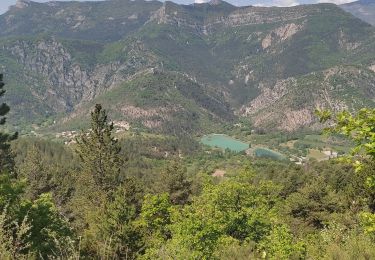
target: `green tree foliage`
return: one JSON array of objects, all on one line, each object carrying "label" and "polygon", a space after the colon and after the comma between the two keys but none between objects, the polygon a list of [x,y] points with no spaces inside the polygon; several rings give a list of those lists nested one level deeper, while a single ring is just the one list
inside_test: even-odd
[{"label": "green tree foliage", "polygon": [[172,205],[169,196],[166,192],[162,194],[154,195],[146,195],[142,206],[142,210],[140,216],[138,220],[138,225],[141,229],[143,234],[143,238],[146,249],[144,253],[141,258],[148,259],[152,259],[157,256],[158,256],[160,248],[165,244],[167,240],[171,238],[170,224],[171,224]]},{"label": "green tree foliage", "polygon": [[91,114],[91,129],[81,133],[77,140],[77,146],[76,150],[81,162],[79,171],[77,172],[74,195],[70,204],[75,217],[74,225],[76,229],[83,233],[83,248],[88,254],[99,255],[102,257],[106,256],[111,252],[107,249],[110,237],[105,234],[101,234],[101,226],[105,219],[106,204],[114,191],[117,183],[119,185],[120,160],[119,156],[120,148],[112,135],[113,125],[108,123],[106,111],[102,109],[101,105],[96,105],[94,110]]},{"label": "green tree foliage", "polygon": [[360,170],[362,166],[361,161],[368,159],[375,160],[375,109],[363,108],[355,115],[350,114],[347,110],[337,114],[334,118],[330,112],[324,111],[317,111],[317,115],[321,118],[321,122],[325,122],[329,120],[333,121],[333,126],[327,129],[330,132],[335,133],[342,134],[350,138],[356,145],[352,152],[352,155],[358,170]]},{"label": "green tree foliage", "polygon": [[6,173],[2,173],[1,175],[0,173],[0,210],[3,211],[6,207],[8,211],[18,206],[20,202],[20,196],[23,192],[24,187],[24,183],[17,181],[16,181],[12,178]]},{"label": "green tree foliage", "polygon": [[331,119],[335,125],[327,130],[330,132],[342,134],[346,136],[350,139],[355,142],[356,146],[352,151],[352,155],[348,159],[353,162],[357,172],[360,174],[365,175],[366,179],[365,183],[368,189],[370,190],[368,200],[371,212],[362,212],[360,216],[365,230],[368,233],[375,235],[375,218],[374,209],[375,179],[375,108],[362,108],[355,116],[346,111],[340,113],[333,117],[329,112],[323,111],[318,111],[318,114],[323,122]]},{"label": "green tree foliage", "polygon": [[162,191],[168,193],[170,197],[172,204],[177,205],[183,205],[187,203],[189,199],[191,192],[191,181],[188,180],[186,174],[186,168],[182,166],[180,162],[175,161],[168,165],[165,169],[160,176],[160,184],[162,188]]},{"label": "green tree foliage", "polygon": [[[13,135],[8,134],[3,132],[0,132],[0,170],[5,170],[12,171],[14,166],[13,156],[11,153],[10,147],[10,143],[9,142],[17,138],[17,133]],[[6,103],[2,103],[1,105],[0,103],[0,126],[4,125],[6,123],[6,119],[5,115],[9,112],[10,108],[9,107]],[[3,74],[0,74],[0,98],[5,94],[3,78]]]},{"label": "green tree foliage", "polygon": [[[301,167],[285,161],[273,161],[265,159],[252,159],[242,154],[214,152],[210,154],[199,151],[173,138],[158,137],[140,134],[132,136],[119,144],[113,136],[113,128],[101,106],[97,106],[92,114],[92,128],[79,136],[77,145],[72,146],[78,153],[81,164],[76,164],[73,153],[69,152],[70,146],[63,147],[50,142],[18,140],[13,144],[18,156],[16,160],[20,179],[6,173],[0,175],[0,259],[224,259],[371,259],[375,257],[375,219],[374,215],[375,193],[370,180],[374,173],[373,157],[365,144],[369,142],[371,134],[362,132],[364,141],[356,143],[363,146],[351,157],[361,162],[361,170],[356,172],[352,164],[335,160],[323,162],[311,161]],[[221,178],[210,176],[215,169],[226,169],[226,175]],[[185,147],[184,157],[176,161],[181,147]],[[368,116],[361,116],[361,126],[366,125],[365,120]],[[122,155],[127,157],[126,169],[121,159]],[[357,137],[356,129],[347,136]],[[124,146],[126,153],[120,154],[120,146]],[[169,158],[165,159],[165,151],[171,151]],[[57,208],[54,201],[57,197],[59,202]],[[22,147],[28,147],[27,151],[22,151]],[[69,219],[63,218],[61,212]],[[192,154],[185,157],[192,150]]]},{"label": "green tree foliage", "polygon": [[353,151],[356,154],[364,154],[371,157],[372,160],[375,160],[375,109],[370,109],[364,108],[359,111],[357,115],[354,116],[347,112],[343,112],[337,115],[337,124],[335,128],[335,132],[341,133],[351,138],[357,145]]},{"label": "green tree foliage", "polygon": [[[102,192],[89,189],[85,189],[83,193],[77,192],[74,198],[74,206],[73,210],[79,222],[77,228],[83,235],[81,246],[84,254],[93,257],[108,259],[134,259],[138,252],[144,249],[142,230],[136,222],[141,210],[143,194],[142,188],[136,180],[132,179],[126,179],[113,193],[111,196],[107,196]],[[91,183],[89,186],[94,187]],[[85,194],[89,191],[89,195]]]},{"label": "green tree foliage", "polygon": [[298,190],[297,192],[290,194],[286,200],[283,208],[286,215],[291,216],[293,225],[294,227],[306,225],[305,228],[323,228],[328,222],[334,218],[332,214],[344,213],[345,209],[344,205],[345,201],[343,201],[341,195],[329,186],[324,184],[326,180],[321,177],[317,178],[312,178],[308,184]]},{"label": "green tree foliage", "polygon": [[113,124],[108,123],[108,120],[106,112],[101,105],[97,104],[94,110],[91,114],[91,129],[86,132],[83,132],[77,139],[77,151],[82,163],[82,171],[87,174],[91,175],[96,185],[100,188],[108,192],[114,189],[121,182],[120,175],[120,169],[122,165],[122,161],[119,155],[121,150],[120,146],[118,144],[118,140],[113,137]]},{"label": "green tree foliage", "polygon": [[307,257],[314,259],[373,259],[375,255],[374,241],[371,237],[363,233],[363,230],[359,229],[353,229],[341,224],[333,222],[331,224],[320,231],[314,239],[310,236],[310,238],[306,239],[306,245],[308,254]]},{"label": "green tree foliage", "polygon": [[141,209],[141,201],[143,196],[143,192],[139,184],[133,179],[127,179],[122,185],[117,188],[112,201],[107,204],[105,211],[105,216],[100,228],[100,234],[105,238],[111,238],[110,249],[110,255],[116,259],[134,259],[136,255],[143,247],[142,235],[136,221]]},{"label": "green tree foliage", "polygon": [[[10,142],[16,138],[18,134],[12,135],[0,132],[0,241],[0,257],[3,259],[48,259],[58,257],[68,252],[68,250],[62,248],[62,245],[72,244],[72,232],[68,224],[57,209],[52,198],[52,195],[47,193],[41,194],[43,190],[38,189],[38,185],[44,185],[43,180],[40,176],[42,169],[41,164],[41,157],[36,154],[30,155],[29,170],[25,175],[26,182],[15,178],[17,176],[8,174],[14,171],[13,165],[14,159],[10,149]],[[4,116],[8,113],[9,107],[5,104],[0,105],[0,125],[3,125],[6,121]],[[24,198],[25,186],[28,189],[37,189],[31,197],[36,200],[29,200]],[[0,96],[4,95],[2,76],[0,74]]]},{"label": "green tree foliage", "polygon": [[44,160],[39,150],[35,147],[31,148],[33,149],[27,151],[27,154],[23,164],[19,168],[19,177],[26,179],[27,184],[25,188],[25,194],[29,199],[33,200],[43,193],[49,192],[51,189],[51,180],[52,176],[50,171],[52,167],[47,168],[44,163]]},{"label": "green tree foliage", "polygon": [[67,223],[61,215],[54,204],[51,194],[46,193],[41,195],[32,203],[24,203],[21,208],[21,212],[25,214],[24,218],[26,218],[30,228],[25,239],[26,244],[30,245],[30,251],[34,252],[44,259],[59,253],[58,252],[60,246],[65,246],[67,240],[73,235]]},{"label": "green tree foliage", "polygon": [[262,241],[261,245],[264,251],[264,255],[269,259],[301,259],[305,258],[306,252],[305,244],[301,241],[295,241],[293,234],[290,232],[289,228],[285,225],[276,225],[271,231],[269,235]]},{"label": "green tree foliage", "polygon": [[25,183],[25,192],[24,196],[29,199],[33,200],[43,193],[51,192],[56,203],[62,209],[64,214],[67,213],[66,205],[71,199],[74,191],[76,180],[74,177],[78,167],[78,158],[74,157],[74,152],[68,147],[50,140],[43,140],[35,138],[30,138],[22,137],[12,142],[12,149],[17,156],[15,157],[16,166],[15,170],[19,179],[22,179]]},{"label": "green tree foliage", "polygon": [[27,218],[24,218],[20,224],[14,221],[14,216],[8,215],[8,209],[5,207],[0,215],[0,259],[26,259],[31,258],[31,253],[24,254],[29,250],[29,244],[25,243],[24,239],[28,235],[30,228],[29,224],[27,222]]},{"label": "green tree foliage", "polygon": [[78,230],[83,233],[82,247],[86,255],[93,257],[116,259],[133,259],[138,252],[143,247],[142,236],[135,222],[141,210],[143,191],[138,181],[132,178],[125,178],[121,173],[123,162],[120,154],[121,150],[118,140],[113,137],[113,124],[108,123],[106,111],[102,109],[101,105],[96,105],[94,110],[91,114],[91,129],[81,134],[77,141],[77,152],[81,160],[81,168],[78,173],[74,197],[72,201],[72,209],[75,215],[75,224]]},{"label": "green tree foliage", "polygon": [[210,185],[205,188],[202,194],[194,199],[192,204],[185,207],[172,216],[171,233],[172,238],[166,243],[166,249],[170,256],[176,256],[177,258],[202,259],[207,259],[212,258],[215,251],[221,246],[228,243],[250,241],[258,242],[265,238],[271,229],[273,220],[275,216],[274,206],[277,200],[277,195],[279,191],[278,187],[269,183],[262,183],[255,186],[248,182],[249,178],[247,173],[243,173],[246,177],[235,180],[229,180],[217,185]]},{"label": "green tree foliage", "polygon": [[4,241],[0,248],[0,256],[4,256],[4,259],[11,255],[8,259],[43,259],[61,256],[61,252],[67,252],[66,247],[67,243],[74,243],[72,239],[73,234],[67,222],[61,215],[54,204],[51,194],[42,194],[34,201],[27,200],[22,198],[23,192],[24,184],[16,180],[12,179],[6,174],[0,175],[0,209],[2,213],[0,217],[0,242]]},{"label": "green tree foliage", "polygon": [[140,224],[151,234],[156,234],[166,240],[170,237],[170,232],[168,226],[171,222],[171,208],[172,206],[170,202],[169,194],[164,193],[159,195],[146,195],[142,206],[142,210],[140,216]]}]

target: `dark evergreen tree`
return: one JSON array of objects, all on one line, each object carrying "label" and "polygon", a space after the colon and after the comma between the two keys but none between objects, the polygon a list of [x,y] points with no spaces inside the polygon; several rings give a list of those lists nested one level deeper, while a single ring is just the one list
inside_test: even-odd
[{"label": "dark evergreen tree", "polygon": [[143,190],[140,184],[134,179],[126,179],[123,185],[119,186],[113,194],[113,200],[107,203],[105,211],[103,221],[100,225],[98,237],[102,236],[104,238],[111,238],[111,247],[110,254],[112,259],[134,259],[137,253],[141,251],[144,246],[142,239],[143,234],[137,222],[137,217],[139,216],[142,206]]},{"label": "dark evergreen tree", "polygon": [[170,196],[171,203],[175,205],[182,205],[187,203],[189,199],[191,192],[191,182],[187,179],[186,172],[186,168],[181,166],[179,162],[174,162],[167,167],[165,171],[161,175],[161,180],[160,180],[163,192],[167,192]]},{"label": "dark evergreen tree", "polygon": [[27,180],[27,185],[25,188],[25,193],[26,197],[32,200],[37,199],[38,196],[44,193],[51,191],[51,187],[52,171],[53,168],[50,164],[47,168],[44,158],[38,148],[35,146],[28,150],[25,158],[23,163],[17,167],[19,170],[19,177],[23,178]]},{"label": "dark evergreen tree", "polygon": [[82,163],[82,170],[87,174],[91,175],[96,185],[106,191],[114,190],[117,185],[121,183],[120,176],[120,170],[122,165],[122,161],[120,154],[121,149],[118,143],[118,140],[113,137],[113,131],[114,129],[113,124],[109,123],[106,112],[99,103],[97,104],[94,110],[91,114],[91,129],[81,134],[77,139],[78,148],[77,151]]},{"label": "dark evergreen tree", "polygon": [[[5,170],[10,172],[12,171],[14,167],[14,163],[13,156],[10,149],[10,141],[11,141],[17,138],[17,133],[16,133],[12,135],[8,134],[9,133],[0,132],[0,170]],[[0,126],[4,125],[6,123],[6,119],[5,115],[9,112],[10,108],[9,107],[6,103],[2,103],[0,106]],[[5,94],[3,78],[3,74],[0,74],[0,98]]]}]

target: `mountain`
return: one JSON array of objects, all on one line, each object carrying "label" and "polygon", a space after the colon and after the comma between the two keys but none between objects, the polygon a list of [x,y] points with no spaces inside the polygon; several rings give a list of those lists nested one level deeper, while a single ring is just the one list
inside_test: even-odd
[{"label": "mountain", "polygon": [[194,80],[186,75],[176,72],[169,72],[159,71],[155,69],[149,69],[139,73],[117,87],[97,97],[83,105],[61,123],[57,125],[59,127],[78,128],[86,126],[82,123],[82,118],[88,117],[89,112],[96,103],[102,104],[113,117],[122,121],[131,122],[133,126],[140,128],[145,127],[161,133],[187,133],[207,131],[209,132],[219,128],[226,122],[230,122],[234,116],[229,106],[221,96],[217,96],[215,92],[209,89],[205,89]]},{"label": "mountain", "polygon": [[335,109],[355,109],[363,105],[374,106],[375,59],[374,46],[375,29],[332,4],[305,5],[287,8],[267,7],[236,7],[222,1],[217,0],[202,4],[180,5],[170,2],[112,0],[100,2],[61,2],[37,3],[30,1],[20,0],[8,12],[0,16],[0,47],[1,69],[5,74],[8,85],[7,100],[13,108],[10,118],[12,124],[27,131],[40,127],[69,128],[78,127],[84,121],[95,102],[105,103],[114,119],[130,121],[131,125],[159,132],[173,133],[178,132],[200,133],[209,131],[225,124],[231,124],[239,117],[245,116],[258,128],[293,131],[306,127],[314,127],[316,120],[312,113],[316,107]]},{"label": "mountain", "polygon": [[355,66],[338,66],[323,71],[315,72],[305,75],[297,77],[292,77],[285,80],[278,81],[272,89],[264,88],[262,92],[258,97],[251,101],[249,105],[243,108],[243,112],[252,117],[255,125],[270,128],[278,128],[281,130],[290,131],[308,126],[319,130],[320,124],[313,125],[315,108],[327,108],[333,111],[348,110],[353,111],[358,110],[363,107],[374,107],[374,101],[366,97],[375,97],[375,88],[374,71]]},{"label": "mountain", "polygon": [[365,21],[374,26],[375,26],[375,1],[371,0],[359,0],[361,1],[357,1],[350,3],[342,5],[341,6],[344,10]]}]

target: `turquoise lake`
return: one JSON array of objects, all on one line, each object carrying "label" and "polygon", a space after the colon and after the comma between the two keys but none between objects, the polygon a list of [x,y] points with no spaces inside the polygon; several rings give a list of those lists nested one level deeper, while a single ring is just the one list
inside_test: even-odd
[{"label": "turquoise lake", "polygon": [[239,152],[243,151],[249,148],[249,144],[235,139],[229,136],[221,134],[211,134],[205,136],[201,138],[201,142],[206,145],[213,147],[221,148],[224,149],[228,149],[232,151]]}]

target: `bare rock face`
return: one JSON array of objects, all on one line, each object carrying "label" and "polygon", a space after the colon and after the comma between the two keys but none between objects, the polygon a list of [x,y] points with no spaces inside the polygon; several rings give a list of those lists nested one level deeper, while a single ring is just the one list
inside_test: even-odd
[{"label": "bare rock face", "polygon": [[54,39],[48,40],[41,40],[37,42],[17,41],[14,45],[5,47],[11,54],[16,57],[19,62],[26,69],[47,79],[48,86],[48,90],[45,95],[51,99],[58,99],[66,111],[70,111],[76,106],[83,102],[91,100],[100,94],[122,82],[125,81],[135,73],[153,65],[149,63],[153,57],[145,56],[141,56],[137,54],[136,46],[129,53],[129,60],[125,63],[116,61],[106,64],[97,64],[91,68],[84,67],[72,57],[70,53],[61,43]]},{"label": "bare rock face", "polygon": [[17,0],[16,5],[15,3],[15,7],[20,9],[28,7],[30,3],[30,0]]},{"label": "bare rock face", "polygon": [[297,110],[284,111],[282,120],[281,120],[280,124],[279,129],[289,131],[293,131],[305,126],[310,125],[315,119],[314,113],[310,109],[304,108],[303,109]]},{"label": "bare rock face", "polygon": [[262,49],[266,49],[272,46],[272,44],[280,42],[283,42],[290,38],[298,32],[303,29],[303,25],[299,25],[294,23],[290,23],[271,31],[262,41]]},{"label": "bare rock face", "polygon": [[259,87],[261,89],[262,93],[256,98],[251,102],[249,106],[243,108],[242,110],[245,115],[251,115],[257,113],[257,112],[270,106],[286,95],[287,95],[291,87],[295,87],[297,82],[294,78],[290,78],[290,79],[278,81],[273,87],[264,86],[262,83]]},{"label": "bare rock face", "polygon": [[[74,62],[69,52],[58,42],[54,40],[49,41],[42,41],[35,43],[22,42],[20,41],[15,45],[9,48],[9,50],[19,61],[25,68],[46,78],[50,86],[50,95],[56,96],[57,98],[65,100],[65,105],[67,110],[72,109],[72,107],[83,99],[88,98],[92,98],[96,93],[99,86],[99,82],[96,82],[90,73],[81,67],[78,63]],[[101,71],[102,67],[95,70]]]},{"label": "bare rock face", "polygon": [[271,123],[271,122],[277,125],[277,129],[285,131],[293,131],[312,123],[314,119],[313,111],[311,109],[305,108],[294,110],[286,107],[284,110],[277,110],[278,104],[279,102],[288,97],[289,92],[298,87],[296,78],[290,78],[288,79],[279,81],[272,87],[260,86],[262,93],[250,103],[250,105],[242,108],[242,114],[253,117],[255,127],[261,127]]},{"label": "bare rock face", "polygon": [[[309,127],[314,128],[318,127],[317,119],[313,112],[317,109],[328,109],[332,111],[337,111],[357,109],[366,106],[361,97],[364,93],[370,99],[375,99],[375,85],[374,81],[375,77],[372,72],[367,72],[356,67],[342,67],[340,66],[331,68],[319,73],[312,73],[301,78],[291,78],[284,80],[278,80],[272,87],[262,82],[259,86],[261,94],[240,110],[240,114],[251,117],[253,122],[256,127],[272,127],[279,130],[288,131],[294,131],[304,127]],[[358,85],[358,79],[362,85]]]},{"label": "bare rock face", "polygon": [[146,127],[152,129],[160,128],[163,123],[164,122],[169,120],[170,116],[171,113],[177,111],[177,108],[158,107],[145,109],[146,108],[137,107],[130,105],[126,105],[121,108],[121,111],[125,118],[129,118],[131,120],[138,119],[136,120],[141,120],[142,124]]},{"label": "bare rock face", "polygon": [[165,120],[166,118],[167,120],[166,115],[175,110],[168,108],[164,107],[160,107],[147,109],[142,108],[129,105],[126,105],[121,108],[121,112],[126,116],[131,118],[132,119],[141,119],[148,118],[156,116],[165,115]]},{"label": "bare rock face", "polygon": [[301,8],[291,8],[280,11],[275,9],[274,12],[270,12],[270,8],[256,7],[249,7],[241,9],[235,11],[223,19],[225,25],[230,26],[238,26],[258,24],[265,24],[281,22],[296,20],[306,17],[309,13],[305,9]]},{"label": "bare rock face", "polygon": [[274,129],[285,131],[289,131],[289,132],[297,130],[303,127],[308,126],[312,127],[312,124],[315,120],[314,112],[309,109],[303,108],[305,109],[295,110],[287,109],[283,111],[278,112],[274,111],[263,113],[262,116],[258,116],[254,117],[253,122],[256,127],[265,127],[269,126],[271,122],[276,126]]},{"label": "bare rock face", "polygon": [[361,44],[362,43],[349,40],[349,38],[345,33],[345,32],[341,30],[339,34],[339,46],[340,48],[348,51],[357,49],[357,48],[361,46]]},{"label": "bare rock face", "polygon": [[200,20],[190,16],[188,12],[182,8],[175,4],[170,2],[165,2],[161,8],[159,9],[152,15],[147,23],[153,22],[159,24],[169,24],[180,27],[187,27],[199,32],[203,33],[204,29],[204,23]]},{"label": "bare rock face", "polygon": [[[215,15],[206,17],[192,16],[184,8],[171,3],[164,3],[163,6],[152,15],[149,22],[155,22],[159,24],[171,24],[179,26],[183,26],[192,28],[204,34],[208,34],[221,28],[236,27],[249,25],[268,24],[291,21],[297,21],[315,13],[321,12],[319,8],[312,8],[306,9],[302,7],[289,8],[285,9],[256,7],[236,8],[226,14]],[[301,28],[295,23],[291,22],[285,26],[276,30],[276,34],[281,40],[285,40],[297,32]],[[220,1],[215,1],[213,6],[221,4]]]}]

